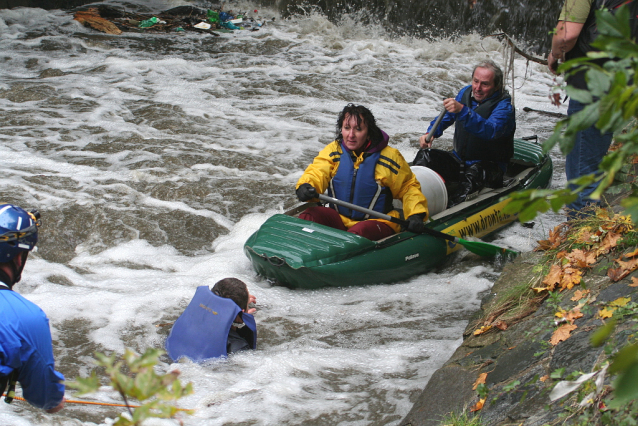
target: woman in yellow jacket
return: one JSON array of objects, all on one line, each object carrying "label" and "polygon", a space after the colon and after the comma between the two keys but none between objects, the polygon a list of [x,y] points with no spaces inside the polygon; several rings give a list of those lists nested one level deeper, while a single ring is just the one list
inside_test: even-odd
[{"label": "woman in yellow jacket", "polygon": [[[348,104],[339,115],[336,128],[336,140],[325,147],[308,167],[297,183],[296,195],[300,201],[309,201],[328,190],[329,196],[396,217],[400,217],[399,212],[393,209],[392,200],[397,199],[402,200],[404,214],[408,221],[407,230],[417,233],[422,232],[428,213],[427,202],[421,191],[420,185],[408,164],[398,150],[388,146],[388,135],[379,128],[372,113],[365,107],[352,104]],[[354,233],[375,241],[391,235],[400,230],[398,225],[382,219],[368,219],[368,215],[330,203],[329,207],[310,207],[300,214],[300,218]]]}]

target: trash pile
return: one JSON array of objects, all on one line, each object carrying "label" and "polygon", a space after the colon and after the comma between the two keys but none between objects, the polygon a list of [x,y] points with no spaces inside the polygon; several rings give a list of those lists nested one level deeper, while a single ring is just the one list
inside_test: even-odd
[{"label": "trash pile", "polygon": [[152,15],[148,15],[126,12],[108,5],[97,5],[83,10],[79,10],[74,13],[74,19],[86,26],[110,34],[120,34],[124,32],[140,32],[163,33],[193,31],[208,33],[219,36],[218,32],[232,32],[239,30],[257,31],[267,22],[259,16],[256,8],[252,13],[240,12],[236,13],[231,10],[223,11],[221,7],[214,9],[204,9],[193,6],[180,6]]}]

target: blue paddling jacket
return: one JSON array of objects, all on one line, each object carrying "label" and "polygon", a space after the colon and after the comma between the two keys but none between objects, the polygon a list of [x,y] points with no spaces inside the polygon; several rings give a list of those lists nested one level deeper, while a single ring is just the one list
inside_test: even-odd
[{"label": "blue paddling jacket", "polygon": [[21,385],[24,399],[34,406],[46,410],[58,406],[64,397],[64,376],[55,370],[51,336],[47,317],[39,307],[22,296],[0,284],[0,305],[0,382],[5,382],[10,374],[17,371],[17,380]]},{"label": "blue paddling jacket", "polygon": [[227,347],[232,323],[239,313],[246,327],[237,330],[238,334],[247,341],[251,349],[255,349],[257,336],[256,324],[253,316],[243,312],[233,300],[220,297],[211,292],[207,286],[200,286],[188,306],[182,314],[175,322],[166,341],[165,347],[171,359],[177,361],[184,356],[196,362],[198,362],[213,358],[223,357],[228,355]]}]

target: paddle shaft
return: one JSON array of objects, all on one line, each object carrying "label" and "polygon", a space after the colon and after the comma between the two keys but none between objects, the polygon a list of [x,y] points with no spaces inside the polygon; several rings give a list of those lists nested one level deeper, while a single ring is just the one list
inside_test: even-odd
[{"label": "paddle shaft", "polygon": [[434,134],[438,128],[439,125],[447,111],[444,107],[443,109],[437,118],[434,124],[427,137],[426,138],[426,142],[431,143],[433,138],[434,138]]},{"label": "paddle shaft", "polygon": [[[408,222],[404,220],[382,213],[356,205],[321,194],[319,194],[318,198],[323,201],[335,204],[379,218],[393,222],[407,228]],[[430,228],[424,227],[424,233],[426,233],[436,237],[441,238],[457,243],[459,243],[459,238],[434,230]]]}]

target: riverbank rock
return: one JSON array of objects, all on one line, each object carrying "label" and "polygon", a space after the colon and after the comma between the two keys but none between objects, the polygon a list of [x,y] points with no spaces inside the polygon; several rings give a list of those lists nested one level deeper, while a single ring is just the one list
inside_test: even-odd
[{"label": "riverbank rock", "polygon": [[[628,303],[638,301],[638,275],[635,270],[617,281],[611,272],[622,253],[614,252],[599,257],[596,263],[587,268],[581,283],[570,289],[533,299],[531,289],[540,285],[546,273],[541,271],[548,261],[543,252],[530,252],[523,254],[506,266],[488,295],[482,300],[481,308],[470,320],[464,334],[464,341],[447,362],[434,373],[407,416],[401,421],[400,426],[430,426],[441,425],[444,418],[452,412],[457,416],[480,416],[481,425],[539,425],[549,424],[581,409],[573,394],[570,402],[564,402],[567,397],[551,402],[549,395],[556,385],[571,373],[581,374],[596,371],[608,357],[602,347],[592,347],[591,336],[605,323],[600,314],[601,310],[619,300]],[[614,210],[619,211],[619,202],[627,193],[627,183],[620,182],[610,190],[608,201]],[[630,326],[619,323],[608,340],[620,346],[626,342]],[[514,300],[519,293],[523,299],[527,288],[527,300],[519,306],[503,300]],[[561,340],[555,332],[563,324],[569,325],[568,330]],[[621,180],[632,180],[636,176],[632,167]],[[502,321],[498,320],[509,310],[510,315]],[[586,307],[582,295],[588,291]],[[577,315],[568,318],[567,313],[577,311]],[[623,249],[625,255],[636,247]],[[556,312],[566,313],[562,319]],[[609,384],[608,376],[603,383]]]}]

